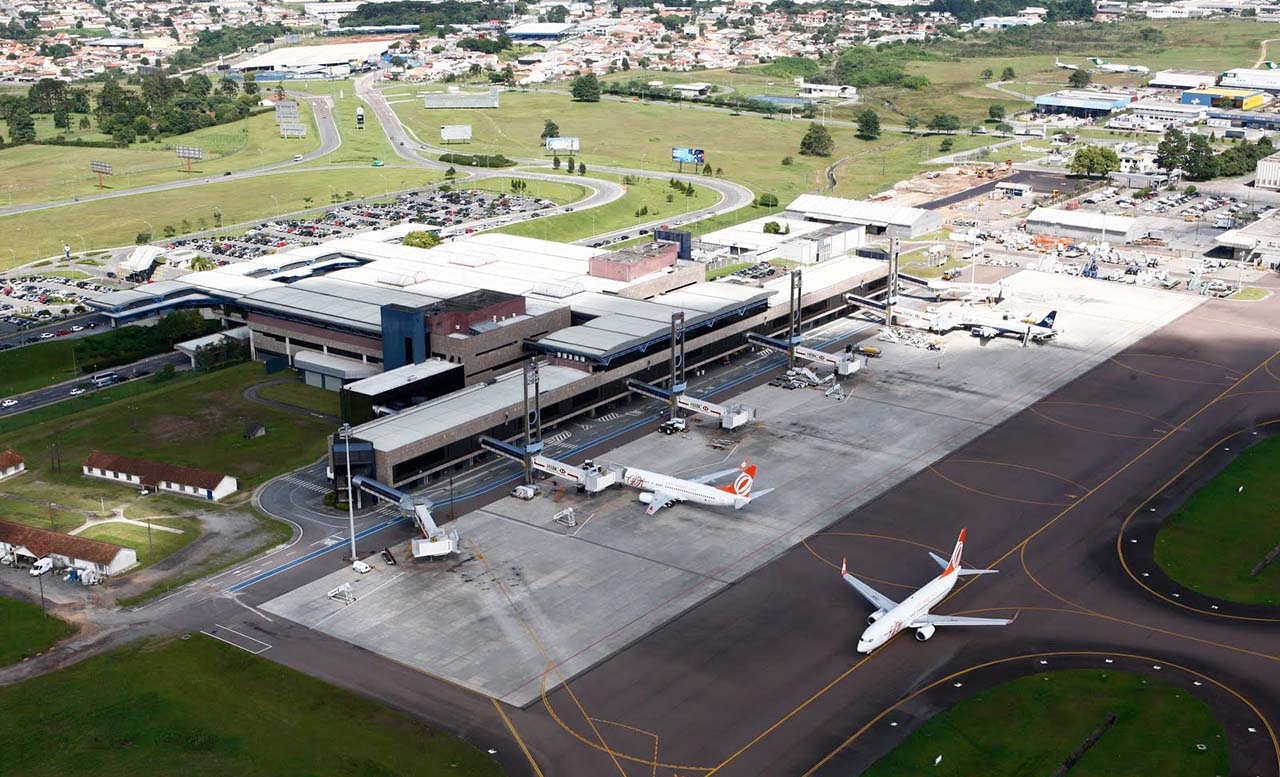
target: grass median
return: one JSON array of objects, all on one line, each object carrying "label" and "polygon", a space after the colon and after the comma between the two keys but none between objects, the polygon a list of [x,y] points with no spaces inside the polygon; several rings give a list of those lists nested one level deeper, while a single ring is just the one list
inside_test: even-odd
[{"label": "grass median", "polygon": [[197,633],[186,639],[141,644],[0,690],[0,741],[21,742],[27,758],[7,758],[5,773],[14,777],[76,771],[105,777],[180,774],[251,777],[288,773],[308,775],[411,774],[428,776],[497,777],[502,772],[494,761],[475,747],[382,705]]},{"label": "grass median", "polygon": [[1267,554],[1280,545],[1280,522],[1275,507],[1280,503],[1280,482],[1274,477],[1280,462],[1280,438],[1271,438],[1242,451],[1235,460],[1203,486],[1169,517],[1156,535],[1155,560],[1171,578],[1204,595],[1247,604],[1280,604],[1280,558],[1260,568]]},{"label": "grass median", "polygon": [[1069,770],[1072,777],[1150,774],[1165,777],[1195,777],[1229,774],[1229,749],[1222,730],[1207,704],[1186,691],[1155,679],[1124,671],[1066,670],[1016,679],[983,692],[936,715],[863,774],[867,777],[895,777],[908,774],[953,775],[1050,775],[1114,714],[1115,721]]}]

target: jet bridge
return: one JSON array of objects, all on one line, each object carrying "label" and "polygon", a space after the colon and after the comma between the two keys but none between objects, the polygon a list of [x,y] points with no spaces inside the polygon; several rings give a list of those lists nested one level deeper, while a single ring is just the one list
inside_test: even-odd
[{"label": "jet bridge", "polygon": [[1005,288],[1002,280],[991,283],[975,283],[957,282],[938,279],[927,279],[899,272],[898,278],[902,280],[923,287],[932,292],[934,297],[939,300],[945,295],[956,295],[962,298],[978,301],[987,301],[998,302],[1004,298]]},{"label": "jet bridge", "polygon": [[[689,411],[717,419],[722,429],[731,430],[745,425],[755,420],[755,409],[741,404],[724,405],[691,397],[681,393],[675,397],[675,402],[678,407]],[[671,401],[671,392],[667,389],[632,379],[627,382],[628,389],[667,402]]]},{"label": "jet bridge", "polygon": [[440,558],[460,553],[459,533],[455,530],[445,531],[437,526],[431,514],[432,501],[424,495],[413,496],[368,477],[358,475],[352,478],[352,485],[377,498],[396,504],[402,516],[410,518],[422,533],[423,537],[414,537],[411,542],[411,553],[416,558]]},{"label": "jet bridge", "polygon": [[785,353],[793,352],[796,357],[809,362],[832,367],[836,376],[847,377],[857,372],[863,367],[863,361],[852,353],[851,347],[842,352],[833,354],[799,345],[790,345],[783,341],[755,333],[747,333],[748,341]]},{"label": "jet bridge", "polygon": [[[599,467],[588,461],[581,468],[540,454],[535,454],[530,458],[533,469],[570,481],[581,487],[588,493],[596,493],[616,483],[618,475],[616,472]],[[515,461],[524,463],[525,459],[525,451],[517,446],[489,436],[480,436],[480,446],[484,449]]]}]

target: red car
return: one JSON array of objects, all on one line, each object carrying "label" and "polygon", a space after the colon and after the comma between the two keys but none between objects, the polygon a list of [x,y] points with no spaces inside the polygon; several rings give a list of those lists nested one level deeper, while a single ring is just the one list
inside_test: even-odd
[{"label": "red car", "polygon": [[61,329],[56,331],[56,336],[65,336],[70,334],[70,330],[66,329]]}]

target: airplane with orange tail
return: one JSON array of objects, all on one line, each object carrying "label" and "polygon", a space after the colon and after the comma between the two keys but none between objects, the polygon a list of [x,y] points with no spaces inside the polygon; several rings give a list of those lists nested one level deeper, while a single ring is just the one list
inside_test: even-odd
[{"label": "airplane with orange tail", "polygon": [[868,618],[868,627],[861,636],[857,648],[859,653],[869,653],[887,642],[905,628],[915,629],[916,640],[925,641],[932,637],[937,626],[1005,626],[1014,619],[1003,619],[931,615],[928,610],[947,597],[961,576],[995,573],[998,570],[968,569],[961,567],[961,557],[967,530],[962,529],[949,561],[931,552],[930,556],[943,568],[943,572],[900,603],[895,601],[848,573],[846,563],[842,560],[841,573],[844,580],[877,609]]},{"label": "airplane with orange tail", "polygon": [[[732,507],[738,510],[774,489],[752,492],[757,467],[745,461],[739,467],[692,479],[683,479],[639,469],[626,467],[621,481],[627,485],[642,490],[638,500],[647,505],[646,514],[651,516],[659,510],[675,502],[689,502],[711,506]],[[732,483],[724,486],[712,486],[711,482],[730,475],[737,475]]]}]

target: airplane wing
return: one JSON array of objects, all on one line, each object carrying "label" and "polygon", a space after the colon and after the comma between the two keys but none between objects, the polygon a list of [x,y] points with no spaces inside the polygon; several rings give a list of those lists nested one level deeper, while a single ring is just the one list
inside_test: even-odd
[{"label": "airplane wing", "polygon": [[[960,576],[965,576],[987,574],[992,574],[998,572],[998,570],[986,569],[981,569],[965,568],[963,567],[957,571]],[[948,566],[949,562],[945,559],[930,551],[928,555],[945,571]]]},{"label": "airplane wing", "polygon": [[940,626],[1005,626],[1012,622],[1014,618],[1006,619],[985,618],[939,615],[927,615],[909,624],[909,628],[918,628],[925,625]]},{"label": "airplane wing", "polygon": [[702,484],[706,484],[741,472],[741,468],[735,467],[733,468],[688,479],[692,482]]},{"label": "airplane wing", "polygon": [[842,575],[845,581],[864,598],[876,608],[887,611],[897,606],[897,602],[882,594],[850,574],[842,563]]},{"label": "airplane wing", "polygon": [[659,491],[655,491],[652,495],[652,498],[646,510],[646,516],[653,516],[657,511],[677,500],[673,495]]}]

